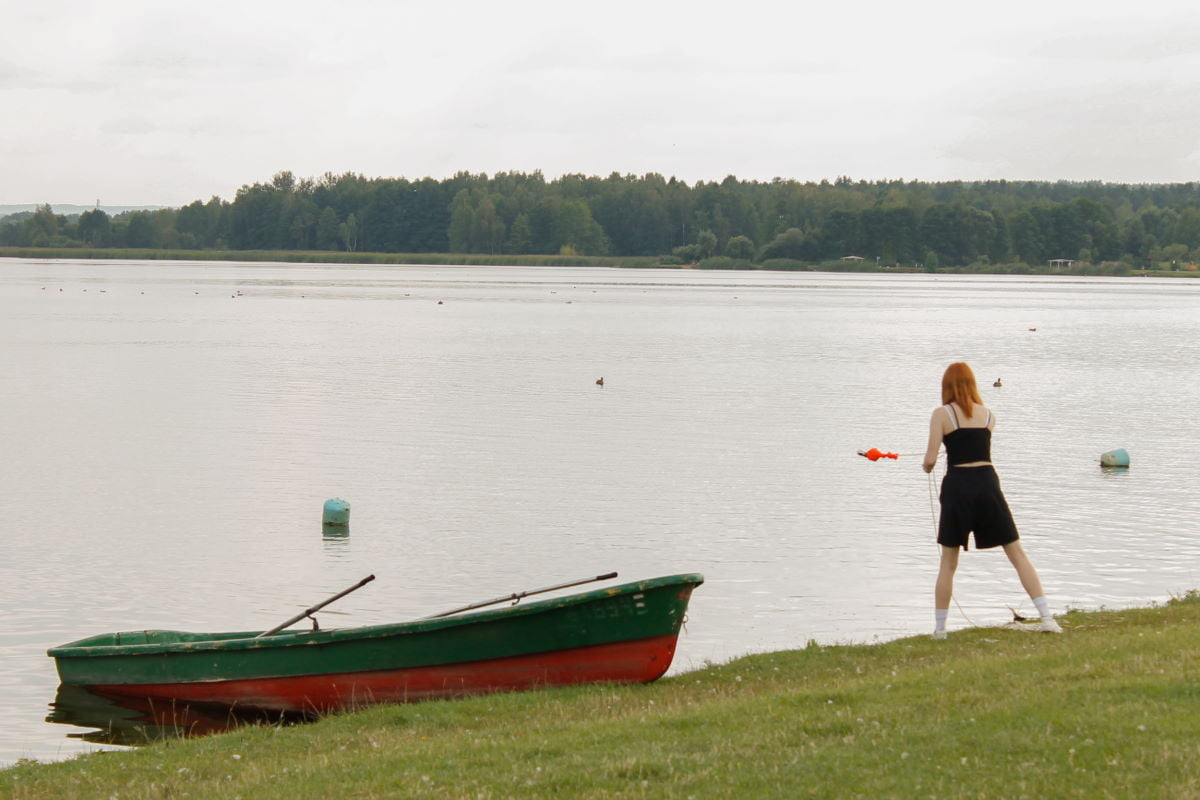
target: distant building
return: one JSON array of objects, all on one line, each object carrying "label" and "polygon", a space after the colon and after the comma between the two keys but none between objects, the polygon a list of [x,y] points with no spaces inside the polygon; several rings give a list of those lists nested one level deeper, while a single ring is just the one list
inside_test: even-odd
[{"label": "distant building", "polygon": [[856,261],[860,262],[866,260],[862,257],[851,255],[849,256],[845,256],[840,258],[839,260],[850,261]]},{"label": "distant building", "polygon": [[1049,262],[1050,267],[1056,271],[1060,271],[1071,267],[1076,261],[1072,259],[1051,259]]}]

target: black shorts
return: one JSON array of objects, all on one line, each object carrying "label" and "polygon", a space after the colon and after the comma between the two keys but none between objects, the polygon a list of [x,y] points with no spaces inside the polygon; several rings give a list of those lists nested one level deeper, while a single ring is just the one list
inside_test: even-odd
[{"label": "black shorts", "polygon": [[1002,492],[997,474],[991,466],[975,467],[951,467],[943,479],[940,493],[941,509],[937,542],[943,546],[968,548],[968,534],[974,532],[976,549],[985,549],[1005,545],[1018,540],[1019,536],[1010,510]]}]

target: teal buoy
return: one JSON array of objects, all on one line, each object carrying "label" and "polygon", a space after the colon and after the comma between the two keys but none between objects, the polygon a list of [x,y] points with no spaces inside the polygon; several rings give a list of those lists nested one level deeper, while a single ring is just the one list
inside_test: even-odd
[{"label": "teal buoy", "polygon": [[1100,456],[1100,463],[1102,467],[1129,467],[1130,463],[1130,458],[1128,453],[1123,447],[1106,452]]},{"label": "teal buoy", "polygon": [[323,510],[323,525],[329,527],[347,527],[349,523],[350,506],[348,502],[338,498],[334,498],[326,501]]}]

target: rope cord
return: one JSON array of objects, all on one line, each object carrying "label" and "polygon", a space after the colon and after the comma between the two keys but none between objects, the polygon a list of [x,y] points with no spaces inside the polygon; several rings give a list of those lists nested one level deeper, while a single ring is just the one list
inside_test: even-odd
[{"label": "rope cord", "polygon": [[[935,539],[936,540],[938,529],[938,523],[934,500],[934,480],[932,471],[927,474],[931,515]],[[963,609],[959,603],[956,595],[952,592],[952,599],[960,613],[970,626],[976,627],[976,623],[973,622]],[[941,549],[942,545],[937,544],[940,564]]]}]

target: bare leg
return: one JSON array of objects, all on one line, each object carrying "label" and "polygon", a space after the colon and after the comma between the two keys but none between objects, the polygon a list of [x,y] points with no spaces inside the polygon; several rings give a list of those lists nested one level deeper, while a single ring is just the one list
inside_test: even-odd
[{"label": "bare leg", "polygon": [[1036,606],[1041,617],[1041,631],[1052,633],[1062,633],[1062,629],[1052,616],[1037,573],[1018,541],[1004,546],[1006,554],[1016,570],[1023,586]]},{"label": "bare leg", "polygon": [[1035,569],[1018,540],[1008,544],[1003,546],[1005,553],[1016,570],[1022,585],[1031,599],[1038,599],[1045,595],[1037,573]]},{"label": "bare leg", "polygon": [[935,587],[935,609],[944,610],[949,609],[953,588],[953,580],[959,557],[959,549],[955,547],[949,547],[941,545],[941,555],[939,571]]}]

